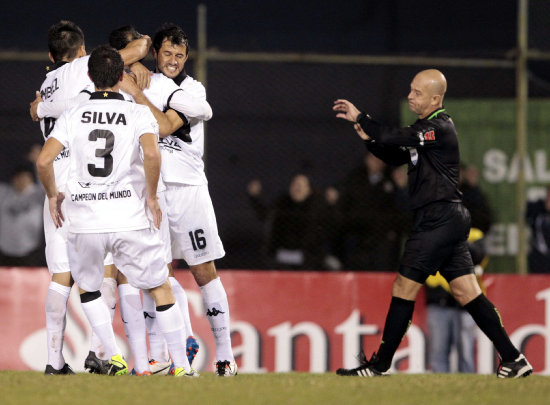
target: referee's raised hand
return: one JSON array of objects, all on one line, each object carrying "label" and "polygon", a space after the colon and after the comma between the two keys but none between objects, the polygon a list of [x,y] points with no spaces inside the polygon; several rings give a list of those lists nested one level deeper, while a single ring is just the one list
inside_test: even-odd
[{"label": "referee's raised hand", "polygon": [[358,116],[360,112],[352,103],[344,99],[338,99],[334,101],[333,110],[339,113],[335,117],[347,120],[351,122],[356,122]]}]

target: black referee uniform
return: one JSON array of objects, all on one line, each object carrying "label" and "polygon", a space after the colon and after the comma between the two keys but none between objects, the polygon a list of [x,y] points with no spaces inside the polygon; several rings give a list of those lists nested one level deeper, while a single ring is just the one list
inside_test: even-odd
[{"label": "black referee uniform", "polygon": [[424,283],[427,277],[439,271],[449,282],[456,278],[473,272],[473,265],[467,242],[471,221],[469,212],[462,203],[462,194],[458,189],[460,155],[456,130],[451,117],[442,108],[433,112],[423,119],[419,119],[411,126],[400,128],[385,126],[362,113],[357,117],[357,121],[371,139],[365,142],[368,150],[388,164],[395,165],[408,164],[410,206],[414,213],[414,223],[411,235],[407,241],[399,272],[405,277],[419,283]]}]

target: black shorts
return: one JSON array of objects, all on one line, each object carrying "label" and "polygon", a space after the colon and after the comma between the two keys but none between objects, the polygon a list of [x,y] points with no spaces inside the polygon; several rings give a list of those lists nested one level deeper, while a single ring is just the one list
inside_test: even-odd
[{"label": "black shorts", "polygon": [[439,271],[448,282],[460,276],[473,273],[473,264],[467,243],[471,220],[470,214],[462,203],[434,202],[415,211],[413,228],[411,235],[407,241],[399,272],[405,277],[420,283],[424,283],[427,277]]}]

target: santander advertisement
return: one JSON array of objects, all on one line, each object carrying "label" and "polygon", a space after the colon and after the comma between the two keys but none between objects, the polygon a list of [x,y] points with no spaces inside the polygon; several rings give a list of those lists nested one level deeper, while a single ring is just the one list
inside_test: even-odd
[{"label": "santander advertisement", "polygon": [[[335,371],[339,367],[355,367],[358,363],[357,356],[362,346],[368,358],[378,348],[387,311],[391,298],[391,287],[395,274],[370,272],[340,272],[336,273],[238,270],[220,270],[219,274],[229,298],[233,349],[241,373],[289,372],[294,371],[323,373]],[[47,362],[45,315],[44,305],[50,277],[46,269],[0,268],[0,310],[2,314],[0,356],[0,369],[43,371]],[[486,275],[487,295],[500,311],[505,326],[514,344],[524,352],[538,374],[550,375],[550,275]],[[428,336],[424,296],[422,292],[417,299],[413,321],[395,356],[391,372],[429,373],[427,357]],[[193,333],[200,343],[199,353],[193,364],[197,370],[214,371],[215,346],[199,289],[188,270],[178,270],[175,275],[187,292]],[[65,359],[75,371],[84,371],[83,365],[89,349],[91,330],[80,306],[77,288],[73,287],[69,303],[64,349]],[[490,341],[478,330],[476,342],[476,366],[478,374],[494,373],[498,360]],[[120,344],[131,366],[132,361],[118,309],[113,324]]]}]

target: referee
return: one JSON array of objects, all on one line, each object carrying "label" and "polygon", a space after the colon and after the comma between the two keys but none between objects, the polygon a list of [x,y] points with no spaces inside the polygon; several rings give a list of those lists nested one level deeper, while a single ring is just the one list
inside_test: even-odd
[{"label": "referee", "polygon": [[383,125],[360,111],[347,100],[339,99],[334,102],[333,110],[337,112],[336,117],[353,122],[355,130],[364,141],[368,150],[385,162],[391,165],[408,164],[410,205],[414,213],[414,223],[411,235],[406,243],[399,271],[392,289],[392,299],[386,320],[381,343],[377,353],[368,361],[364,355],[361,366],[353,369],[337,369],[337,375],[372,377],[383,375],[390,368],[393,356],[411,323],[416,298],[427,277],[439,270],[449,283],[454,297],[471,315],[481,329],[493,343],[499,354],[501,361],[496,374],[501,378],[515,378],[528,376],[533,370],[526,358],[512,344],[503,326],[498,311],[481,291],[474,275],[472,259],[467,246],[467,238],[470,228],[470,214],[462,203],[462,195],[457,186],[459,177],[459,150],[456,130],[453,122],[443,107],[443,100],[447,86],[445,76],[438,70],[430,69],[419,72],[412,81],[408,97],[409,109],[417,115],[419,119],[412,125],[401,129]]}]

